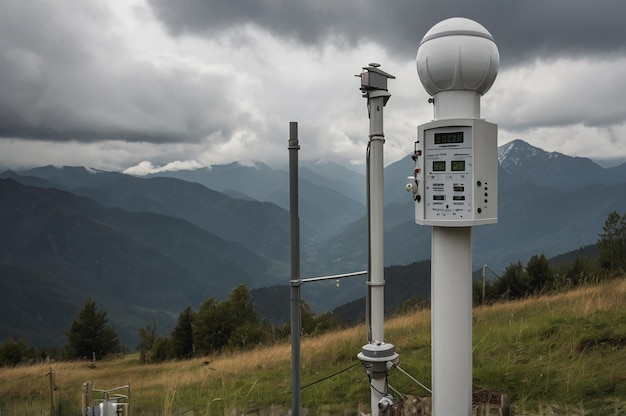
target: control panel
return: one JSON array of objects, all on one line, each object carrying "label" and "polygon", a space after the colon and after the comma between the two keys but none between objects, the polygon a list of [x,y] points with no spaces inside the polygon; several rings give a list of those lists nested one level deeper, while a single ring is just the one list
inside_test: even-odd
[{"label": "control panel", "polygon": [[423,225],[448,226],[468,226],[497,223],[497,126],[478,118],[437,120],[418,126],[418,136],[413,157],[415,162],[414,176],[408,178],[412,181],[407,186],[407,191],[412,191],[415,202],[416,222]]}]

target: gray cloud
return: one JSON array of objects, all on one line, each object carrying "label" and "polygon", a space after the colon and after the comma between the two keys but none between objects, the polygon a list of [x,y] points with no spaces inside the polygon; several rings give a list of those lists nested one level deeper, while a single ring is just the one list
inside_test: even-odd
[{"label": "gray cloud", "polygon": [[127,48],[123,39],[110,30],[114,18],[109,10],[90,2],[29,2],[2,0],[3,12],[0,16],[0,137],[16,137],[33,139],[90,141],[111,140],[160,142],[195,141],[214,134],[230,135],[234,127],[249,124],[249,116],[229,91],[237,80],[224,71],[199,71],[180,62],[166,60],[160,68],[153,62],[137,59]]},{"label": "gray cloud", "polygon": [[[147,159],[160,166],[172,161],[214,163],[251,159],[283,158],[288,120],[300,120],[310,157],[358,160],[367,137],[366,108],[353,75],[371,60],[383,63],[383,68],[397,76],[389,88],[393,95],[385,121],[389,137],[413,137],[415,125],[430,119],[431,108],[426,104],[427,95],[419,84],[413,62],[419,41],[434,24],[452,16],[465,16],[480,22],[494,35],[501,54],[501,70],[496,83],[483,102],[483,114],[506,130],[531,141],[540,129],[548,140],[556,128],[563,137],[580,130],[603,139],[623,136],[626,110],[625,87],[626,26],[621,23],[626,7],[622,1],[540,0],[511,1],[489,0],[394,0],[382,2],[371,0],[226,0],[90,0],[0,0],[0,163],[25,162],[32,155],[35,164],[93,160],[96,166],[127,167]],[[385,149],[391,160],[407,154],[412,141],[389,140]]]},{"label": "gray cloud", "polygon": [[353,45],[364,39],[380,43],[396,55],[409,59],[414,57],[419,42],[427,30],[442,19],[458,16],[474,19],[484,25],[494,36],[500,48],[503,67],[538,58],[548,59],[558,56],[592,55],[597,56],[626,51],[626,27],[623,23],[626,5],[619,1],[553,0],[510,1],[488,0],[434,0],[416,1],[412,0],[374,1],[346,0],[342,1],[266,0],[240,0],[232,3],[219,0],[149,0],[156,13],[173,34],[212,34],[239,25],[255,25],[271,32],[278,37],[288,37],[305,44],[314,45],[331,39]]}]

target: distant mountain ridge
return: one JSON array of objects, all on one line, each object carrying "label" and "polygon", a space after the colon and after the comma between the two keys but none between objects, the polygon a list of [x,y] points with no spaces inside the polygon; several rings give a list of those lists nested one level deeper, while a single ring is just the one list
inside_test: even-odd
[{"label": "distant mountain ridge", "polygon": [[[332,234],[339,227],[358,218],[365,212],[364,187],[352,186],[358,174],[330,162],[323,167],[311,165],[301,167],[299,173],[300,218],[305,227],[310,227],[308,235],[314,238],[320,235]],[[201,184],[216,191],[234,190],[260,201],[272,202],[286,210],[289,208],[289,181],[288,172],[272,168],[262,163],[257,162],[253,164],[232,163],[193,170],[161,172],[148,177],[171,177]],[[341,170],[336,177],[328,177],[328,172]]]},{"label": "distant mountain ridge", "polygon": [[[269,271],[271,263],[237,243],[226,241],[178,218],[146,213],[130,213],[118,208],[104,208],[93,201],[64,191],[24,186],[11,179],[0,179],[0,228],[2,232],[0,243],[0,261],[6,273],[0,280],[0,304],[19,312],[22,308],[15,296],[15,285],[21,282],[25,287],[45,277],[50,283],[37,289],[45,291],[58,286],[58,293],[67,296],[41,303],[37,321],[41,321],[40,340],[58,334],[60,328],[49,326],[48,318],[57,320],[56,302],[80,306],[90,297],[115,306],[115,310],[109,312],[118,327],[124,328],[124,324],[117,319],[122,311],[142,309],[153,311],[154,315],[172,319],[172,314],[190,304],[197,305],[210,296],[225,297],[231,285],[246,284],[250,287],[271,285],[277,282]],[[123,331],[121,335],[125,341],[136,337],[136,328],[130,332]],[[27,321],[32,313],[17,314]],[[21,280],[11,280],[10,276],[23,275]]]},{"label": "distant mountain ridge", "polygon": [[12,172],[6,172],[1,176],[10,177],[23,183],[41,187],[53,187],[71,192],[91,199],[106,207],[119,207],[131,212],[150,212],[184,219],[210,232],[228,240],[235,241],[256,252],[273,260],[283,260],[287,257],[289,243],[288,218],[286,211],[269,202],[262,202],[252,199],[233,198],[205,187],[197,183],[167,177],[143,178],[112,172],[90,170],[83,167],[60,167],[47,166],[24,171],[18,175]]},{"label": "distant mountain ridge", "polygon": [[[277,314],[275,309],[289,301],[270,290],[262,290],[289,282],[289,256],[288,172],[259,163],[232,164],[191,171],[166,172],[146,178],[79,167],[43,167],[17,172],[6,171],[0,175],[0,223],[3,239],[0,243],[0,312],[14,311],[13,320],[0,324],[0,337],[25,335],[42,343],[59,337],[89,295],[104,306],[126,341],[136,339],[138,327],[151,323],[156,316],[164,331],[184,306],[198,307],[200,301],[209,296],[223,297],[238,283],[245,283],[261,295],[256,301],[269,317]],[[485,264],[497,271],[518,260],[524,262],[533,254],[544,253],[548,258],[595,243],[609,211],[626,212],[626,164],[605,169],[588,159],[540,150],[519,139],[499,147],[499,224],[477,227],[473,230],[474,266]],[[365,176],[332,162],[316,163],[302,162],[300,170],[301,277],[365,270],[367,261]],[[408,156],[385,167],[385,265],[402,268],[429,259],[431,227],[415,225],[413,200],[405,190],[406,178],[413,170],[413,160]],[[338,288],[332,285],[308,285],[302,296],[319,313],[359,299],[366,292],[363,280],[348,280]],[[428,289],[424,282],[416,282],[420,295]]]}]

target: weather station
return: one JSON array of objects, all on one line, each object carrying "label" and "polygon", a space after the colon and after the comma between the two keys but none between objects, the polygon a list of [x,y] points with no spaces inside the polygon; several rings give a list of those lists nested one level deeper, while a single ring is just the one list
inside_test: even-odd
[{"label": "weather station", "polygon": [[499,70],[499,53],[493,37],[480,23],[464,18],[451,18],[439,22],[426,33],[419,45],[416,60],[417,72],[434,108],[433,120],[418,126],[413,156],[414,170],[405,189],[412,194],[415,205],[415,220],[417,224],[432,226],[431,283],[432,343],[432,415],[437,416],[471,415],[472,407],[472,226],[497,223],[497,126],[480,118],[480,99],[492,86]]}]

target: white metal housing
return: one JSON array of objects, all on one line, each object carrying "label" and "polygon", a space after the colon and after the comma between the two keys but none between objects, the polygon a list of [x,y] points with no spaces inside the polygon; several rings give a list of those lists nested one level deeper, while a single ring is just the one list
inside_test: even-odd
[{"label": "white metal housing", "polygon": [[415,209],[416,223],[423,225],[448,226],[468,226],[497,223],[497,126],[482,119],[466,118],[437,120],[419,126],[415,157],[415,181],[412,185],[417,187]]}]

